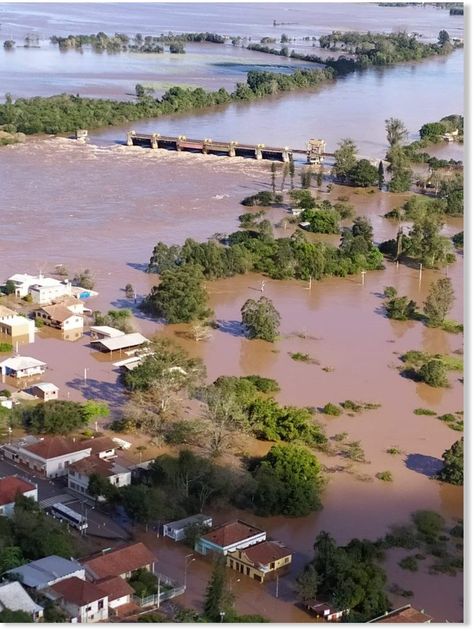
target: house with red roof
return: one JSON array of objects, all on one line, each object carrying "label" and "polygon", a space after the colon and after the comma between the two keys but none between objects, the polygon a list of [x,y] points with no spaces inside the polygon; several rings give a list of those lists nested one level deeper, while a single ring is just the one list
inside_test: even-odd
[{"label": "house with red roof", "polygon": [[0,479],[0,516],[9,516],[13,513],[16,499],[18,495],[31,498],[35,501],[37,501],[37,485],[16,476],[8,476]]},{"label": "house with red roof", "polygon": [[223,556],[240,549],[243,549],[266,540],[266,532],[256,527],[239,520],[236,521],[228,522],[200,536],[196,542],[195,546],[195,550],[203,555],[208,555],[217,554]]},{"label": "house with red roof", "polygon": [[97,584],[86,581],[76,577],[72,577],[59,581],[45,590],[45,595],[55,602],[58,606],[68,614],[69,618],[69,622],[86,623],[102,622],[107,620],[109,616],[109,604],[107,591]]},{"label": "house with red roof", "polygon": [[227,566],[249,577],[262,582],[266,579],[273,577],[276,573],[281,574],[283,570],[288,569],[292,560],[292,555],[291,551],[278,541],[264,541],[242,549],[238,549],[227,554]]},{"label": "house with red roof", "polygon": [[48,478],[53,478],[67,475],[68,466],[72,463],[91,455],[91,446],[86,446],[80,441],[75,441],[71,439],[57,436],[36,437],[28,436],[14,443],[1,445],[1,450],[5,458],[30,469],[37,474],[43,475]]},{"label": "house with red roof", "polygon": [[82,563],[86,571],[86,576],[95,581],[119,576],[124,579],[130,577],[133,572],[140,569],[145,569],[153,573],[156,560],[155,556],[142,542],[132,544],[119,547],[107,552],[92,556],[83,560]]}]

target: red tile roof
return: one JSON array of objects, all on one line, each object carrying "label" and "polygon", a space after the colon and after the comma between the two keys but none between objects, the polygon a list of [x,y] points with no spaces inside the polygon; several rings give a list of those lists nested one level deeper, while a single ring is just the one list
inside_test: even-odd
[{"label": "red tile roof", "polygon": [[75,462],[69,465],[69,471],[78,473],[89,476],[94,473],[102,475],[107,477],[112,475],[114,467],[113,463],[104,460],[95,455],[91,455]]},{"label": "red tile roof", "polygon": [[107,597],[107,592],[97,585],[93,583],[79,579],[78,577],[71,577],[54,584],[51,589],[62,597],[65,601],[79,606],[83,606],[96,601],[103,599]]},{"label": "red tile roof", "polygon": [[248,539],[255,535],[265,533],[260,529],[239,520],[236,521],[229,522],[210,531],[201,537],[203,539],[211,542],[223,548]]},{"label": "red tile roof", "polygon": [[85,449],[80,442],[76,442],[67,438],[59,437],[46,437],[38,442],[31,445],[25,445],[23,448],[24,450],[47,460],[48,459],[79,452]]},{"label": "red tile roof", "polygon": [[94,454],[105,451],[117,449],[117,444],[110,438],[106,436],[101,437],[93,438],[81,441],[80,444],[85,448],[91,448],[91,453]]},{"label": "red tile roof", "polygon": [[416,609],[409,604],[386,614],[376,619],[369,621],[376,623],[427,623],[433,619],[422,611]]},{"label": "red tile roof", "polygon": [[8,476],[0,479],[0,507],[15,502],[17,494],[22,494],[26,492],[34,490],[37,486],[15,476]]},{"label": "red tile roof", "polygon": [[155,555],[142,543],[136,543],[116,549],[110,552],[92,557],[83,561],[86,568],[96,579],[118,576],[128,573],[152,564],[156,561]]},{"label": "red tile roof", "polygon": [[242,553],[246,555],[253,564],[258,565],[267,565],[275,561],[291,555],[291,551],[278,542],[269,541],[265,541],[244,549]]},{"label": "red tile roof", "polygon": [[111,578],[107,578],[96,581],[96,584],[100,586],[100,588],[108,594],[109,598],[109,603],[117,599],[134,593],[134,589],[124,579],[119,576]]}]

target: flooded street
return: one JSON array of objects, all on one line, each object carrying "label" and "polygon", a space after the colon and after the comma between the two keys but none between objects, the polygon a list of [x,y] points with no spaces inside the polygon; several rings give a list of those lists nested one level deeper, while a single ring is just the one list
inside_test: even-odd
[{"label": "flooded street", "polygon": [[[463,110],[463,50],[446,57],[354,73],[316,91],[294,93],[269,99],[91,131],[86,146],[65,138],[29,138],[25,143],[0,148],[0,171],[3,175],[0,279],[16,273],[51,274],[58,265],[66,266],[70,276],[90,268],[99,295],[86,301],[89,309],[133,308],[133,325],[144,335],[164,334],[204,361],[210,382],[221,375],[260,375],[276,379],[282,388],[277,397],[281,404],[317,407],[350,400],[381,404],[379,408],[332,418],[318,411],[316,417],[335,447],[334,435],[347,433],[349,441],[360,441],[367,462],[357,464],[334,455],[316,454],[328,471],[322,510],[303,518],[260,518],[235,510],[215,510],[214,522],[242,516],[294,550],[291,573],[281,579],[277,601],[274,582],[257,587],[247,578],[234,574],[229,578],[239,613],[260,613],[274,621],[315,621],[294,605],[294,578],[312,556],[313,543],[320,530],[328,530],[341,545],[353,538],[382,538],[391,525],[408,523],[414,510],[429,509],[441,513],[450,527],[463,516],[463,489],[429,479],[438,470],[443,452],[463,435],[433,416],[414,415],[415,408],[430,408],[440,415],[464,409],[462,374],[449,372],[450,387],[436,389],[400,376],[401,355],[410,350],[463,355],[463,336],[429,328],[419,321],[399,322],[387,319],[382,308],[384,287],[391,285],[422,307],[432,282],[447,275],[452,281],[457,301],[448,317],[463,322],[463,254],[446,269],[424,271],[387,262],[384,270],[346,278],[328,278],[314,283],[266,280],[265,293],[281,314],[281,338],[274,344],[246,339],[240,331],[240,310],[246,299],[260,297],[262,276],[255,273],[205,284],[219,327],[205,343],[182,338],[183,326],[165,326],[141,314],[133,300],[127,300],[123,287],[130,282],[141,301],[158,279],[144,272],[155,243],[180,244],[189,237],[200,241],[237,230],[242,198],[271,186],[270,162],[150,150],[122,145],[129,130],[304,147],[310,137],[324,137],[330,152],[341,138],[353,137],[361,154],[379,160],[386,152],[384,120],[392,115],[405,121],[413,141],[422,124]],[[246,13],[237,5],[166,6],[119,4],[63,7],[48,5],[0,5],[1,35],[21,38],[36,31],[44,44],[40,50],[0,51],[0,80],[16,97],[67,92],[121,99],[129,98],[137,82],[153,83],[158,91],[175,84],[231,88],[253,66],[290,64],[288,60],[229,46],[187,45],[188,53],[177,60],[168,55],[98,55],[90,51],[61,53],[46,41],[51,34],[114,32],[212,31],[230,35],[251,35],[254,39],[284,32],[299,38],[343,29],[396,31],[405,28],[433,41],[444,27],[454,36],[463,37],[463,18],[433,7],[387,8],[374,5],[271,5],[251,5]],[[124,357],[94,351],[88,334],[67,342],[44,326],[33,344],[22,343],[20,352],[48,363],[45,379],[59,385],[61,398],[79,401],[89,397],[107,401],[116,416],[126,399],[113,363]],[[438,622],[463,620],[462,576],[432,575],[426,562],[416,574],[400,568],[397,561],[407,552],[395,548],[386,554],[387,586],[395,583],[414,592],[410,603],[425,610]],[[371,218],[376,243],[395,237],[399,224],[382,217],[410,196],[336,186],[329,192],[312,191],[322,199],[347,198],[357,214]],[[157,551],[161,572],[180,579],[187,548],[141,531],[137,537]],[[200,609],[211,565],[200,558],[190,568],[183,604]],[[429,150],[439,158],[463,160],[463,144],[444,143]],[[270,445],[248,438],[242,450],[251,455],[266,453]],[[452,235],[464,229],[462,218],[448,218],[443,233]],[[289,216],[280,208],[267,213],[274,225]],[[376,473],[389,470],[394,478],[390,484],[375,478]],[[289,354],[308,353],[313,362],[295,362]],[[394,607],[407,600],[390,594]],[[275,231],[280,237],[291,232],[281,227]],[[337,245],[338,235],[323,236]],[[286,25],[272,27],[273,19]],[[386,453],[395,446],[400,454]]]}]

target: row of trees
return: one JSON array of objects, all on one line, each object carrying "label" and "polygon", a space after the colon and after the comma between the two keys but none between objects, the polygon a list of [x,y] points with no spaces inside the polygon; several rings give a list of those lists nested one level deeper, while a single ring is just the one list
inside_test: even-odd
[{"label": "row of trees", "polygon": [[[299,230],[289,238],[274,238],[270,221],[249,222],[246,215],[243,219],[253,228],[236,232],[227,237],[202,243],[187,238],[183,246],[168,246],[160,241],[155,247],[147,271],[160,274],[160,284],[153,287],[143,303],[143,309],[171,323],[205,320],[212,314],[207,305],[207,296],[204,285],[205,281],[253,271],[264,273],[275,279],[297,278],[302,279],[319,279],[325,276],[344,276],[363,270],[382,269],[383,256],[373,242],[373,232],[370,222],[364,217],[356,218],[351,228],[344,228],[341,232],[341,240],[338,248],[324,243],[312,243],[306,240],[303,232]],[[248,300],[242,309],[242,320],[250,337],[273,341],[278,334],[279,316],[270,301],[263,298],[259,301]],[[331,207],[329,212],[324,201],[318,210],[308,209],[304,211],[312,229],[322,232],[335,232],[340,215]],[[351,212],[348,208],[341,206],[341,212]]]},{"label": "row of trees", "polygon": [[316,87],[332,79],[334,74],[330,69],[318,70],[301,69],[287,75],[277,73],[253,71],[247,73],[247,83],[238,83],[232,94],[223,88],[213,92],[207,92],[201,88],[184,88],[177,86],[171,88],[159,99],[154,99],[150,96],[141,98],[137,103],[104,99],[91,99],[65,94],[49,97],[37,97],[13,101],[11,95],[6,94],[5,103],[0,104],[0,125],[9,125],[7,131],[20,132],[27,134],[44,133],[53,134],[70,132],[80,128],[93,128],[117,124],[179,112],[190,111],[233,102],[251,100],[282,92]]},{"label": "row of trees", "polygon": [[66,435],[86,427],[95,420],[109,415],[109,409],[106,403],[92,400],[88,401],[83,404],[71,401],[53,400],[32,404],[26,404],[16,407],[9,412],[9,423],[13,426],[22,426],[27,431],[35,434]]},{"label": "row of trees", "polygon": [[[162,43],[170,45],[170,52],[184,52],[183,42],[207,42],[225,44],[226,37],[213,33],[182,33],[178,34],[170,33],[157,36],[143,36],[140,32],[132,38],[122,32],[109,35],[103,32],[98,33],[87,35],[83,34],[63,36],[51,36],[50,41],[54,44],[58,45],[61,50],[74,49],[81,49],[85,46],[91,46],[97,52],[116,53],[120,52],[163,53]],[[180,50],[171,49],[178,46]]]},{"label": "row of trees", "polygon": [[160,274],[184,266],[199,266],[204,277],[210,280],[253,271],[264,273],[275,279],[295,278],[305,280],[310,278],[319,279],[325,276],[344,276],[362,270],[381,269],[382,258],[373,242],[373,231],[370,223],[365,217],[357,217],[352,227],[343,229],[339,248],[321,242],[311,243],[305,237],[303,232],[299,231],[287,238],[273,238],[271,223],[266,220],[259,222],[255,229],[238,231],[222,239],[200,243],[188,238],[182,246],[168,246],[160,241],[154,248],[147,271]]}]

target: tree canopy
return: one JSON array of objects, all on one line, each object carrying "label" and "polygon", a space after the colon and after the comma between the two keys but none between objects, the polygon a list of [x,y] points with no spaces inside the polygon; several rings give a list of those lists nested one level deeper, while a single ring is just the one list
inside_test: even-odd
[{"label": "tree canopy", "polygon": [[263,296],[258,300],[248,299],[241,308],[242,319],[242,323],[246,328],[248,337],[252,339],[260,339],[271,342],[275,341],[279,333],[280,316],[270,299]]},{"label": "tree canopy", "polygon": [[159,317],[164,318],[169,324],[188,322],[204,319],[210,315],[211,311],[207,306],[207,295],[203,286],[204,277],[200,268],[195,265],[184,265],[176,268],[166,270],[162,272],[159,285],[152,288],[151,292],[144,301],[144,308]]},{"label": "tree canopy", "polygon": [[448,449],[443,454],[443,466],[437,477],[438,479],[451,484],[461,486],[463,485],[464,460],[463,439],[463,438],[457,441]]}]

